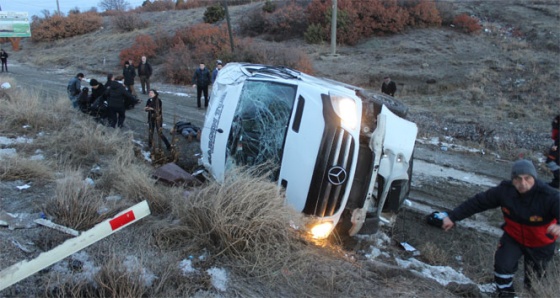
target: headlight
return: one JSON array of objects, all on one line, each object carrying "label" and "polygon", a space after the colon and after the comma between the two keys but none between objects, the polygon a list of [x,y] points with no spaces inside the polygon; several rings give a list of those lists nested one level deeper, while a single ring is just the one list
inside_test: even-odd
[{"label": "headlight", "polygon": [[311,228],[311,233],[314,239],[324,239],[328,237],[332,231],[334,227],[333,223],[331,222],[322,222],[317,224]]},{"label": "headlight", "polygon": [[334,95],[331,94],[330,96],[333,107],[337,115],[341,118],[343,125],[348,127],[353,130],[355,129],[358,121],[357,113],[357,109],[356,102],[351,98]]}]

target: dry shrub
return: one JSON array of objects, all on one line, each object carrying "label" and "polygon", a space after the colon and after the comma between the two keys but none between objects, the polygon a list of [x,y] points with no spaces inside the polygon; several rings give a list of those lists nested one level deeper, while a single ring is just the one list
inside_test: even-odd
[{"label": "dry shrub", "polygon": [[448,264],[448,256],[447,251],[440,248],[432,242],[427,242],[418,247],[421,252],[421,259],[428,264],[432,265],[441,266]]},{"label": "dry shrub", "polygon": [[[47,151],[57,155],[60,162],[66,165],[77,166],[85,164],[91,164],[99,162],[105,156],[112,156],[121,147],[132,148],[131,142],[126,142],[127,139],[131,140],[131,137],[118,130],[108,128],[96,123],[92,120],[88,118],[78,118],[67,122],[65,128],[60,130],[51,130],[48,136],[37,140],[38,145],[42,146]],[[83,117],[88,117],[88,116],[80,114]],[[70,111],[75,114],[75,111]]]},{"label": "dry shrub", "polygon": [[181,40],[177,44],[170,48],[168,52],[165,56],[165,60],[163,65],[164,69],[163,75],[166,80],[174,84],[190,84],[192,75],[195,70],[188,67],[197,63],[192,59],[190,54],[185,45]]},{"label": "dry shrub", "polygon": [[166,11],[175,9],[176,4],[177,0],[161,0],[157,1],[146,1],[144,6],[139,7],[139,11],[146,12]]},{"label": "dry shrub", "polygon": [[55,131],[60,130],[68,125],[75,112],[71,110],[71,106],[67,98],[51,98],[42,96],[35,90],[28,91],[24,89],[16,88],[15,84],[12,84],[13,91],[8,93],[13,100],[3,101],[0,111],[0,120],[2,124],[0,131],[18,134],[26,134],[30,132],[37,133],[41,131]]},{"label": "dry shrub", "polygon": [[442,22],[440,14],[435,2],[432,0],[417,0],[415,1],[408,1],[408,7],[409,19],[408,21],[410,26],[415,27],[419,27],[440,26]]},{"label": "dry shrub", "polygon": [[124,146],[116,151],[113,158],[108,163],[110,166],[98,182],[98,187],[108,191],[115,192],[135,203],[147,200],[150,206],[152,213],[159,214],[168,212],[170,207],[170,202],[174,194],[173,190],[160,185],[156,185],[156,180],[152,179],[150,174],[152,170],[148,165],[142,163],[138,163],[131,145]]},{"label": "dry shrub", "polygon": [[49,164],[44,161],[36,160],[32,160],[18,156],[12,157],[4,157],[0,158],[0,180],[23,180],[25,181],[39,179],[48,181],[54,178]]},{"label": "dry shrub", "polygon": [[123,263],[124,256],[113,255],[106,260],[99,272],[95,275],[94,279],[98,287],[98,292],[96,296],[101,297],[142,297],[146,296],[149,290],[148,286],[145,283],[141,266],[136,266],[130,268]]},{"label": "dry shrub", "polygon": [[260,63],[269,65],[284,66],[309,74],[313,74],[314,72],[313,63],[307,54],[300,50],[292,48],[288,46],[279,44],[266,44],[254,43],[248,40],[242,40],[236,47],[236,51],[231,60],[234,61],[241,61],[255,63]]},{"label": "dry shrub", "polygon": [[266,268],[282,266],[288,256],[298,245],[302,238],[299,233],[290,226],[290,222],[301,227],[300,214],[284,205],[284,197],[275,184],[269,181],[265,173],[255,177],[257,170],[250,171],[237,169],[229,173],[222,184],[213,182],[204,187],[193,191],[186,201],[178,200],[174,201],[173,213],[180,221],[180,225],[164,228],[157,236],[160,242],[166,246],[185,249],[190,245],[199,245],[198,249],[206,248],[219,255],[223,255],[233,260],[239,260],[240,265],[251,270],[262,270]]},{"label": "dry shrub", "polygon": [[58,179],[56,182],[55,196],[47,200],[45,204],[45,213],[49,216],[54,217],[54,221],[59,224],[78,230],[88,230],[96,224],[108,218],[116,212],[110,212],[101,214],[97,213],[104,204],[102,194],[94,189],[91,185],[87,184],[79,171],[66,170],[64,174],[64,178]]},{"label": "dry shrub", "polygon": [[127,61],[130,59],[134,61],[140,61],[142,56],[146,56],[148,58],[154,57],[158,48],[158,46],[150,35],[143,34],[136,36],[134,44],[130,47],[122,50],[119,55],[120,63],[119,65],[123,65],[125,61]]},{"label": "dry shrub", "polygon": [[474,17],[472,17],[466,14],[460,14],[454,18],[453,23],[456,27],[466,33],[479,33],[482,29],[482,27],[478,19]]},{"label": "dry shrub", "polygon": [[264,33],[273,35],[275,40],[283,40],[300,36],[307,30],[307,23],[305,15],[305,9],[299,2],[291,2],[276,9],[271,13],[262,12],[264,19]]},{"label": "dry shrub", "polygon": [[[439,26],[441,23],[441,18],[434,1],[430,0],[401,1],[395,0],[372,0],[368,1],[354,0],[338,0],[337,23],[337,42],[346,44],[353,45],[362,39],[375,35],[392,34],[401,32],[408,27],[416,27]],[[313,0],[307,8],[308,24],[320,25],[323,29],[324,34],[330,37],[330,32],[332,9],[331,1]]]},{"label": "dry shrub", "polygon": [[560,265],[557,258],[549,263],[547,269],[546,274],[544,278],[540,279],[535,278],[534,274],[530,274],[532,285],[533,297],[556,297],[560,291],[560,283],[558,282],[560,279]]},{"label": "dry shrub", "polygon": [[119,12],[111,18],[112,23],[113,27],[120,31],[125,32],[130,32],[136,29],[140,29],[145,28],[149,25],[149,22],[142,20],[138,14],[130,12]]},{"label": "dry shrub", "polygon": [[70,37],[80,35],[94,31],[101,27],[103,20],[99,14],[94,12],[87,12],[85,13],[79,13],[71,14],[66,17],[59,15],[55,15],[51,17],[41,19],[41,18],[34,19],[30,26],[33,33],[31,40],[35,42],[53,41]]}]

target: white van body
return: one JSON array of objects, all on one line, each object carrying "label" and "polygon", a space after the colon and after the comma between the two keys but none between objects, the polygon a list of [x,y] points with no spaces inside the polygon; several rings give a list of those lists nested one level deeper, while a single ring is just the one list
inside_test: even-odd
[{"label": "white van body", "polygon": [[317,225],[326,223],[326,236],[332,231],[346,210],[353,227],[348,231],[353,235],[359,231],[367,215],[373,212],[378,219],[382,218],[386,201],[398,200],[389,211],[396,212],[408,192],[411,169],[411,162],[417,130],[416,125],[396,115],[385,106],[367,98],[362,89],[331,80],[318,78],[286,68],[244,63],[228,63],[219,73],[213,87],[200,142],[202,155],[199,161],[213,178],[220,182],[228,170],[237,165],[249,166],[268,165],[273,172],[273,178],[285,191],[287,205],[314,218]]}]

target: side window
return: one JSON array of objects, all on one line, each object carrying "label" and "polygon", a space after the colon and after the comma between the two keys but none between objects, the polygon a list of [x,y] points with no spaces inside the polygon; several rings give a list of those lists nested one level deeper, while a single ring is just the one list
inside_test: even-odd
[{"label": "side window", "polygon": [[235,165],[254,166],[269,163],[272,168],[279,168],[281,160],[287,128],[291,115],[297,89],[296,86],[266,81],[253,81],[246,81],[241,94],[240,100],[235,112],[227,144],[226,157],[228,166]]}]

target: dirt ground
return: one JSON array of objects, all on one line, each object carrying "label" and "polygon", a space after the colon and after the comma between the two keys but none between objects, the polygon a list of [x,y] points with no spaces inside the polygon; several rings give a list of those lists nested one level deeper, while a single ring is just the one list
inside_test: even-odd
[{"label": "dirt ground", "polygon": [[[426,224],[423,217],[432,211],[449,209],[470,196],[509,176],[511,162],[522,155],[534,161],[543,180],[549,180],[551,176],[544,165],[544,153],[551,143],[549,137],[550,121],[560,110],[560,67],[558,58],[560,34],[559,1],[513,1],[503,6],[501,1],[463,2],[458,8],[481,19],[485,29],[478,35],[467,35],[449,27],[445,28],[413,30],[398,35],[371,38],[354,47],[338,46],[336,57],[329,56],[329,45],[304,45],[300,39],[286,42],[302,49],[312,58],[317,75],[374,89],[379,88],[383,77],[389,74],[398,85],[397,97],[410,106],[409,118],[418,124],[420,131],[415,154],[416,165],[414,170],[410,205],[401,212],[394,227],[382,230],[391,237],[390,254],[404,258],[410,256],[397,243],[406,242],[424,252],[435,249],[440,252],[442,264],[455,268],[480,285],[492,282],[492,255],[499,236],[500,213],[488,212],[474,217],[451,232],[445,233]],[[104,72],[116,70],[103,68],[100,55],[84,57],[71,49],[84,40],[77,38],[68,42],[38,47],[24,41],[22,51],[10,54],[10,76],[16,79],[20,88],[34,88],[45,96],[62,95],[68,80],[79,70],[72,63],[83,65],[87,77],[104,81]],[[170,129],[175,122],[181,120],[203,125],[204,110],[196,110],[193,87],[167,85],[154,78],[153,87],[163,91],[165,128]],[[54,190],[36,187],[21,191],[14,187],[23,181],[0,181],[0,207],[9,212],[40,212],[33,203]],[[0,227],[1,268],[29,255],[12,245],[14,239],[21,243],[36,242],[39,250],[51,247],[53,243],[41,243],[41,234],[27,236],[25,230],[11,231]],[[342,244],[344,248],[365,260],[376,240],[366,237],[355,237]],[[126,127],[135,131],[138,139],[145,142],[145,114],[139,107],[127,112]],[[181,152],[178,163],[188,170],[196,167],[194,154],[198,152],[198,143],[179,138]],[[57,58],[39,66],[28,64],[53,50]],[[83,38],[90,40],[100,40],[102,31]],[[392,257],[383,262],[395,265]],[[432,296],[427,292],[419,292],[419,296]],[[467,152],[461,148],[468,148],[475,152]],[[558,264],[560,258],[557,253],[555,258]],[[40,233],[56,233],[47,230]]]}]

